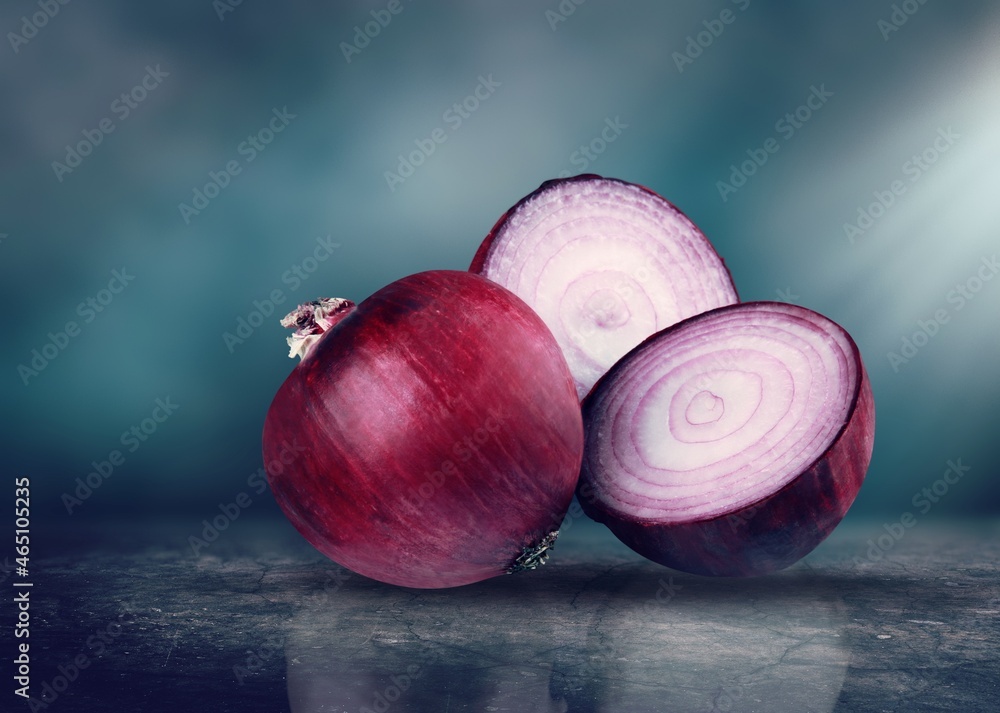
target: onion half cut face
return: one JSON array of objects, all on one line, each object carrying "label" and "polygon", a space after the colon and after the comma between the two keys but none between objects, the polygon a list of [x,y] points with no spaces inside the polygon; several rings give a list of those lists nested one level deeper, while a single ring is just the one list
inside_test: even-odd
[{"label": "onion half cut face", "polygon": [[675,568],[702,574],[759,574],[789,565],[814,548],[842,519],[861,486],[873,448],[874,409],[870,386],[856,345],[845,330],[824,316],[799,306],[770,302],[752,302],[720,308],[689,319],[650,338],[623,358],[595,387],[584,403],[586,446],[578,495],[587,514],[607,524],[624,542],[649,558]]},{"label": "onion half cut face", "polygon": [[470,268],[515,292],[543,318],[560,345],[572,371],[581,400],[595,383],[620,357],[648,336],[690,316],[739,300],[726,266],[701,231],[679,209],[649,189],[622,181],[589,174],[547,182],[512,208],[499,220],[478,250]]}]

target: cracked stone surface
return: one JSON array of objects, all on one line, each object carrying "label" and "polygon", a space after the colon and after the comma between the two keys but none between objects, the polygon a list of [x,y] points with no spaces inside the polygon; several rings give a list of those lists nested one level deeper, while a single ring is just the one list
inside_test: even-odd
[{"label": "cracked stone surface", "polygon": [[[108,711],[430,712],[489,711],[543,712],[766,711],[1000,711],[1000,522],[919,523],[884,551],[871,548],[886,532],[881,523],[845,523],[808,558],[782,573],[756,579],[713,579],[681,574],[649,562],[622,546],[605,528],[580,518],[563,531],[546,566],[452,590],[411,590],[384,585],[343,570],[311,549],[286,522],[239,520],[196,556],[187,539],[200,529],[174,525],[121,523],[61,530],[35,549],[31,603],[31,686],[35,707],[5,692],[21,710]],[[3,606],[5,632],[12,626],[10,606]]]}]

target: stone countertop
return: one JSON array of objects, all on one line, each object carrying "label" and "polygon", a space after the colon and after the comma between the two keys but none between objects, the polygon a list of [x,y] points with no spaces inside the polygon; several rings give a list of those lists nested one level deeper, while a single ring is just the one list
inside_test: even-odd
[{"label": "stone countertop", "polygon": [[[805,560],[778,574],[752,579],[713,579],[678,573],[645,560],[624,547],[604,528],[581,517],[565,528],[550,560],[540,569],[450,590],[409,590],[381,584],[346,571],[318,554],[284,521],[238,520],[195,555],[188,539],[201,528],[173,523],[110,523],[53,530],[33,552],[30,621],[31,705],[5,690],[3,710],[88,711],[448,712],[471,711],[557,712],[762,711],[1000,711],[1000,522],[919,523],[896,540],[880,522],[847,522]],[[17,643],[5,632],[2,656],[7,672]],[[2,604],[4,632],[14,627],[10,594]]]}]

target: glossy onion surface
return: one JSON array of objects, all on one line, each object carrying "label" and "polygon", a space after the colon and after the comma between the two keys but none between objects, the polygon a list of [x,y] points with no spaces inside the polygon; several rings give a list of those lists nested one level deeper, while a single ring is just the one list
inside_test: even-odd
[{"label": "glossy onion surface", "polygon": [[278,391],[266,418],[263,438],[265,467],[276,499],[292,523],[321,552],[350,570],[387,583],[422,588],[456,586],[532,566],[542,557],[571,501],[582,456],[583,432],[580,408],[571,376],[557,343],[541,319],[516,295],[478,275],[456,271],[432,271],[406,277],[383,288],[340,319],[314,343]]}]

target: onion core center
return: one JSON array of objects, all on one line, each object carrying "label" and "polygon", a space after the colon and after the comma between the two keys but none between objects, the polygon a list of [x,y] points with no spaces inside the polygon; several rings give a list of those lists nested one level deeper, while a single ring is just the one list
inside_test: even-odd
[{"label": "onion core center", "polygon": [[698,392],[690,402],[685,412],[685,416],[688,423],[694,425],[702,425],[718,421],[725,412],[725,405],[723,399],[711,392],[702,390]]},{"label": "onion core center", "polygon": [[613,329],[627,322],[630,316],[630,311],[621,296],[612,290],[602,289],[596,292],[586,301],[583,315],[590,314],[595,325],[602,328]]}]

